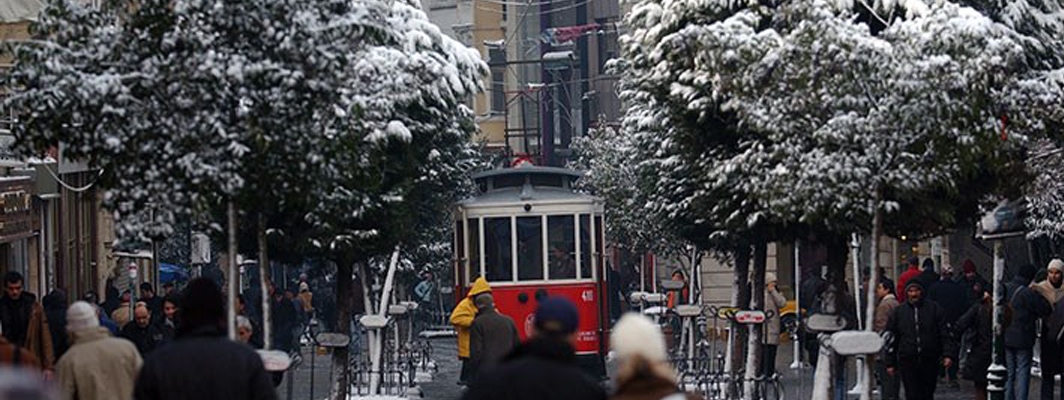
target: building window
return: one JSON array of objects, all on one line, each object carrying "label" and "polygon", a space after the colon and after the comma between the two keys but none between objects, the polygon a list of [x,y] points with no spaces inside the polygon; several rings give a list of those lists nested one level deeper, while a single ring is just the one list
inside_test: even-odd
[{"label": "building window", "polygon": [[506,55],[505,48],[500,46],[490,46],[488,50],[491,75],[491,113],[495,115],[500,115],[506,113],[505,77],[506,65]]}]

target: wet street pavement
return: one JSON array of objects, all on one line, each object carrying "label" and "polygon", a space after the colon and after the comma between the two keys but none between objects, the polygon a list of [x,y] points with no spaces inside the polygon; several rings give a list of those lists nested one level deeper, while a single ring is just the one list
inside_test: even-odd
[{"label": "wet street pavement", "polygon": [[[421,384],[424,393],[422,398],[432,400],[456,400],[460,398],[463,389],[457,383],[461,363],[457,361],[455,338],[444,338],[431,339],[433,350],[433,357],[439,368],[432,381]],[[311,360],[309,346],[304,351],[304,362],[295,372],[291,398],[287,394],[287,379],[278,386],[279,399],[320,400],[327,398],[330,378],[329,366],[331,361],[330,354],[314,355],[313,397],[311,391]],[[785,399],[810,399],[812,394],[812,371],[809,367],[801,370],[791,369],[792,351],[789,343],[781,343],[777,360],[777,370],[781,375],[785,392]],[[974,388],[971,382],[961,379],[959,388],[951,388],[947,385],[941,383],[936,390],[936,400],[966,400],[974,398]],[[1039,399],[1040,379],[1032,377],[1029,399]],[[847,389],[852,388],[856,378],[856,367],[851,363],[848,368]],[[847,399],[856,399],[857,395],[850,395]],[[880,399],[878,394],[873,398]]]}]

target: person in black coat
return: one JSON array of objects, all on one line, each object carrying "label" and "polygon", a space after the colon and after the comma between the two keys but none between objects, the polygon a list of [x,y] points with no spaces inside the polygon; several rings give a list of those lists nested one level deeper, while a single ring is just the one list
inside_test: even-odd
[{"label": "person in black coat", "polygon": [[295,339],[294,330],[298,323],[297,311],[293,302],[285,298],[282,292],[277,290],[271,285],[269,289],[271,297],[270,303],[272,324],[272,348],[281,351],[290,352],[294,349]]},{"label": "person in black coat", "polygon": [[139,353],[144,356],[150,353],[166,340],[165,333],[157,323],[152,323],[152,315],[149,307],[144,302],[138,302],[135,307],[134,312],[134,321],[126,324],[121,330],[120,336],[134,343]]},{"label": "person in black coat", "polygon": [[66,329],[66,323],[67,297],[65,292],[61,289],[55,289],[42,299],[42,304],[45,311],[52,340],[54,358],[56,361],[68,350],[70,346]]},{"label": "person in black coat", "polygon": [[146,358],[135,385],[133,398],[140,400],[194,399],[199,400],[277,400],[277,395],[260,356],[248,346],[231,341],[224,336],[225,314],[225,302],[218,286],[206,278],[197,278],[190,282],[181,299],[181,308],[179,312],[178,336],[174,342],[155,351]]},{"label": "person in black coat", "polygon": [[960,374],[963,378],[973,381],[976,391],[976,400],[987,400],[987,370],[992,361],[992,342],[993,336],[992,299],[988,291],[984,291],[981,301],[972,305],[970,309],[956,321],[954,333],[958,337],[963,338],[964,344],[960,354],[963,360],[960,370]]},{"label": "person in black coat", "polygon": [[[920,280],[925,292],[929,291],[933,284],[940,280],[939,273],[936,272],[934,259],[928,258],[923,261],[921,266],[922,272],[913,279]],[[925,297],[929,295],[930,293],[924,293]]]},{"label": "person in black coat", "polygon": [[1052,311],[1052,307],[1044,297],[1031,290],[1028,286],[1035,275],[1035,266],[1027,264],[1022,266],[1012,280],[1006,286],[1006,301],[1008,305],[1006,312],[1007,324],[1004,334],[1007,374],[1005,393],[1006,400],[1027,399],[1030,380],[1030,372],[1033,361],[1033,349],[1036,338],[1035,324],[1038,319],[1049,315]]},{"label": "person in black coat", "polygon": [[[932,284],[928,290],[928,298],[937,303],[944,309],[947,322],[951,327],[955,324],[958,318],[972,307],[968,302],[967,293],[970,289],[965,287],[965,285],[954,279],[951,267],[942,267],[941,278]],[[959,363],[954,363],[951,367],[940,372],[940,377],[945,374],[951,387],[959,388],[958,375]],[[957,360],[960,354],[950,354],[952,359]]]},{"label": "person in black coat", "polygon": [[933,400],[936,387],[939,365],[949,368],[953,361],[950,355],[954,353],[950,332],[946,322],[945,311],[936,303],[924,298],[924,288],[920,279],[912,279],[905,285],[906,301],[895,309],[888,321],[886,329],[895,339],[886,359],[888,374],[900,373],[907,400]]},{"label": "person in black coat", "polygon": [[510,317],[500,314],[495,309],[494,300],[490,293],[485,293],[476,297],[474,301],[478,311],[470,330],[471,337],[470,342],[470,360],[471,376],[475,377],[480,371],[489,369],[499,362],[514,348],[520,344],[519,335],[515,323]]},{"label": "person in black coat", "polygon": [[539,400],[543,399],[562,400],[606,400],[605,391],[576,364],[574,348],[578,318],[577,310],[571,302],[561,297],[550,297],[541,302],[535,313],[535,325],[529,341],[518,347],[504,359],[502,363],[487,371],[483,370],[463,397],[467,400]]}]

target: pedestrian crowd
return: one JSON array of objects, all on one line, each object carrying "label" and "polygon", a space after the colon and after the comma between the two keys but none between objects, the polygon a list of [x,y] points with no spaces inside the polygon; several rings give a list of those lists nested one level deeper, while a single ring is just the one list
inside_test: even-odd
[{"label": "pedestrian crowd", "polygon": [[[0,375],[38,371],[41,378],[52,381],[62,399],[96,400],[213,399],[275,399],[278,378],[267,373],[251,339],[260,329],[246,312],[245,304],[234,305],[240,312],[240,343],[225,338],[226,304],[220,289],[211,279],[193,279],[180,294],[168,286],[165,296],[157,296],[149,283],[140,287],[141,296],[135,302],[130,294],[107,293],[109,299],[99,304],[95,293],[90,292],[68,306],[67,294],[57,289],[38,302],[35,295],[24,290],[24,279],[18,272],[9,272],[3,277],[4,291],[0,299]],[[294,327],[297,323],[296,303],[278,295],[275,299],[275,327]],[[276,331],[275,341],[281,349],[293,347],[293,329]]]},{"label": "pedestrian crowd", "polygon": [[[939,383],[958,388],[958,378],[973,381],[976,400],[986,400],[988,393],[988,372],[993,356],[993,286],[977,272],[975,264],[970,260],[965,261],[960,275],[955,276],[951,268],[943,266],[936,275],[934,263],[928,258],[921,266],[918,258],[909,259],[909,269],[902,273],[896,286],[887,277],[880,277],[877,289],[873,328],[890,339],[876,370],[882,400],[896,400],[903,392],[907,400],[931,400]],[[1038,397],[1044,400],[1054,399],[1056,376],[1064,372],[1064,354],[1060,344],[1064,331],[1064,262],[1055,258],[1047,266],[1040,280],[1036,266],[1028,264],[1008,269],[1013,278],[1004,284],[1004,314],[1002,320],[1005,372],[1004,395],[1005,400],[1026,400],[1030,395],[1030,382],[1036,348],[1041,371],[1041,384]]]}]

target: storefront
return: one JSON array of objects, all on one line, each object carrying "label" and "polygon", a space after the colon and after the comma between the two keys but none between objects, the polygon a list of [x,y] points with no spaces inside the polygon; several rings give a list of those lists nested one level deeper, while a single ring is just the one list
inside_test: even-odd
[{"label": "storefront", "polygon": [[0,272],[16,271],[26,276],[29,281],[31,273],[35,272],[36,261],[29,242],[34,235],[35,230],[32,200],[34,185],[32,178],[27,176],[6,176],[0,178]]}]

